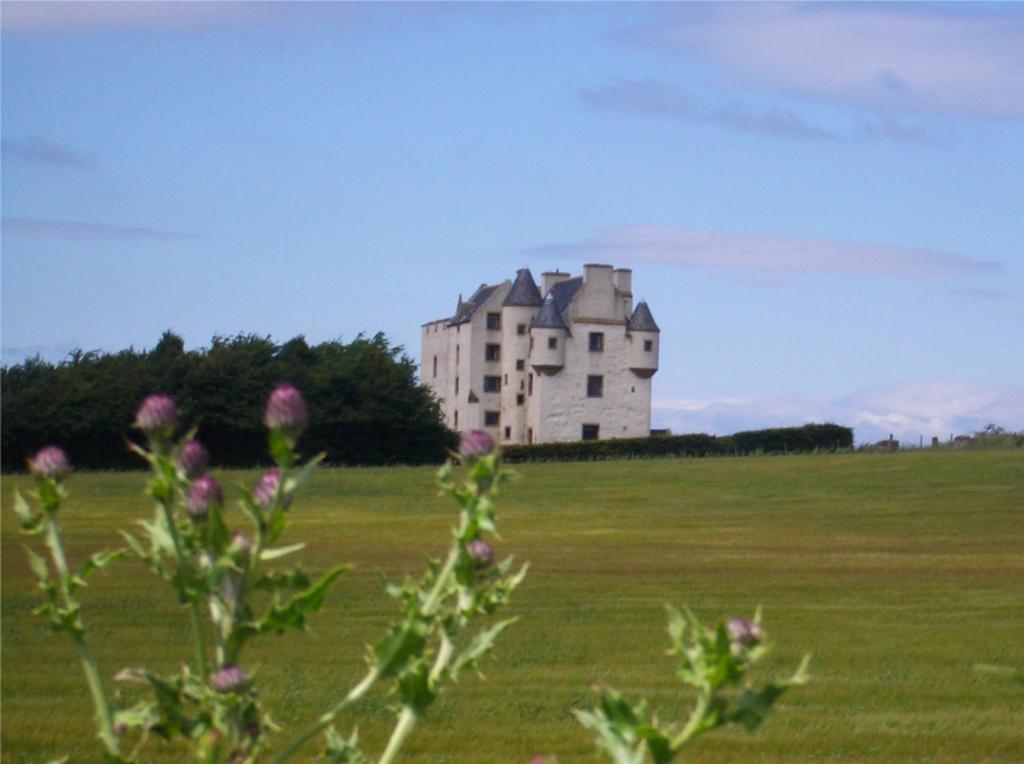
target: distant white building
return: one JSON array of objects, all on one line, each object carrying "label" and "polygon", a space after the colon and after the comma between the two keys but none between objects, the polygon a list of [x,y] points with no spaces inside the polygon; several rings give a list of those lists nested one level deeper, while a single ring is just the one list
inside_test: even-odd
[{"label": "distant white building", "polygon": [[515,444],[647,436],[650,432],[651,380],[658,368],[660,331],[645,301],[633,306],[630,270],[589,263],[577,278],[558,271],[543,273],[540,289],[528,269],[518,270],[515,280],[480,286],[468,300],[459,299],[454,316],[423,324],[420,378],[440,398],[447,426],[461,432],[484,428],[499,442]]}]

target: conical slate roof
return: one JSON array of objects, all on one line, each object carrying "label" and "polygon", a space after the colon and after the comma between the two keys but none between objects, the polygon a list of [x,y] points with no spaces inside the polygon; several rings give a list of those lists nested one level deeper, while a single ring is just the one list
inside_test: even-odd
[{"label": "conical slate roof", "polygon": [[560,315],[556,307],[554,296],[549,292],[548,296],[544,299],[540,312],[533,320],[531,327],[544,328],[567,329]]},{"label": "conical slate roof", "polygon": [[646,302],[641,300],[637,305],[633,313],[628,322],[627,327],[628,331],[637,331],[660,332],[660,330],[656,323]]},{"label": "conical slate roof", "polygon": [[504,306],[540,307],[543,302],[538,288],[528,268],[518,269],[516,278],[509,293],[503,302]]}]

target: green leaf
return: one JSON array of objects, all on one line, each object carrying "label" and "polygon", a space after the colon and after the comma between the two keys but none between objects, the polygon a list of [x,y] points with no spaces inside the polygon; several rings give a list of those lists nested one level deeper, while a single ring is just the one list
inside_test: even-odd
[{"label": "green leaf", "polygon": [[310,480],[321,463],[327,456],[326,452],[320,452],[306,463],[298,473],[285,479],[283,489],[286,494],[292,493]]},{"label": "green leaf", "polygon": [[359,747],[358,740],[358,729],[354,730],[351,737],[346,740],[331,726],[326,732],[327,742],[323,757],[331,764],[370,764],[370,760],[364,756]]},{"label": "green leaf", "polygon": [[321,607],[333,581],[348,570],[348,566],[341,565],[333,568],[318,581],[304,590],[294,595],[283,603],[275,602],[267,613],[255,623],[244,624],[241,628],[259,633],[280,633],[289,628],[301,630],[305,627],[305,615],[316,611]]},{"label": "green leaf", "polygon": [[474,635],[468,644],[457,656],[452,663],[450,673],[453,679],[457,679],[459,673],[464,669],[476,667],[480,659],[484,657],[494,646],[498,637],[507,627],[518,620],[518,618],[511,618],[500,622]]},{"label": "green leaf", "polygon": [[27,554],[30,566],[38,581],[42,585],[49,583],[49,569],[46,560],[41,556],[28,547],[24,547]]},{"label": "green leaf", "polygon": [[384,677],[393,676],[403,669],[410,660],[421,653],[426,643],[427,622],[416,612],[407,615],[401,623],[392,625],[388,634],[372,647],[373,661],[379,676]]},{"label": "green leaf", "polygon": [[69,582],[69,587],[72,591],[80,586],[84,586],[86,579],[98,571],[102,570],[114,562],[127,556],[127,550],[123,549],[118,549],[110,551],[104,551],[95,553],[88,558]]},{"label": "green leaf", "polygon": [[396,687],[396,691],[402,705],[414,711],[418,717],[422,715],[437,696],[429,678],[430,670],[429,662],[420,657],[400,672]]},{"label": "green leaf", "polygon": [[260,552],[259,559],[262,561],[272,561],[301,550],[307,545],[304,543],[296,543],[289,546],[265,549]]},{"label": "green leaf", "polygon": [[17,489],[14,493],[14,508],[21,530],[30,534],[38,534],[42,529],[43,518],[41,513],[35,511],[31,506],[24,498]]}]

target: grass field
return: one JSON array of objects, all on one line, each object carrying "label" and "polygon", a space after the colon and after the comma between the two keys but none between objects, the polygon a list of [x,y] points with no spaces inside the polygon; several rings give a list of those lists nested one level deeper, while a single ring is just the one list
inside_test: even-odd
[{"label": "grass field", "polygon": [[[500,506],[501,552],[532,563],[511,610],[522,618],[503,637],[481,680],[469,675],[442,697],[408,744],[404,760],[424,762],[524,762],[537,752],[557,755],[561,764],[599,761],[588,738],[569,713],[592,702],[591,684],[602,681],[650,698],[663,719],[684,713],[689,698],[670,673],[663,603],[690,604],[706,621],[746,613],[763,604],[769,634],[777,646],[766,672],[791,669],[805,651],[814,653],[811,685],[794,690],[759,733],[713,733],[701,739],[689,760],[705,762],[849,760],[880,762],[1024,762],[1024,687],[971,672],[977,662],[1024,664],[1024,451],[837,455],[521,465]],[[453,509],[436,497],[429,468],[324,470],[293,509],[292,540],[311,540],[304,561],[316,571],[337,560],[355,563],[308,635],[286,640],[270,639],[248,657],[278,722],[290,730],[310,720],[361,675],[364,644],[380,635],[395,606],[381,591],[380,572],[394,579],[420,570],[425,556],[443,552]],[[4,762],[41,762],[68,753],[73,761],[97,760],[88,695],[69,645],[28,613],[36,600],[10,507],[11,491],[27,479],[5,476],[3,488],[2,733]],[[185,620],[172,598],[138,562],[126,561],[85,590],[85,618],[105,676],[128,664],[169,668],[191,655]],[[147,512],[140,473],[74,475],[63,519],[73,561],[98,546],[117,545],[115,530]],[[372,695],[340,721],[343,732],[357,724],[369,750],[378,752],[389,721],[386,696]],[[154,747],[152,760],[181,761],[181,752]],[[227,473],[225,486],[254,479],[255,473]]]}]

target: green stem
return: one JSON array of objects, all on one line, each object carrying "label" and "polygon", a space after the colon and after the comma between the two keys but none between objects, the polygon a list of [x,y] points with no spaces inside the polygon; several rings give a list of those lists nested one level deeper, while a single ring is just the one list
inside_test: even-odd
[{"label": "green stem", "polygon": [[682,731],[671,741],[670,746],[673,754],[677,753],[699,730],[703,723],[711,698],[711,692],[706,688],[702,690],[686,724]]},{"label": "green stem", "polygon": [[400,714],[398,720],[384,752],[378,760],[378,764],[389,764],[393,762],[405,740],[415,727],[417,720],[416,714],[410,707],[404,706]]},{"label": "green stem", "polygon": [[270,764],[281,764],[290,758],[309,740],[331,725],[340,712],[349,705],[362,697],[378,678],[376,671],[372,669],[344,698],[325,712],[313,723],[308,726],[292,738],[287,745],[272,758]]},{"label": "green stem", "polygon": [[[202,626],[199,614],[198,604],[190,594],[189,599],[189,612],[191,627],[195,644],[196,658],[201,679],[206,680],[209,675],[207,653],[202,631]],[[161,501],[160,505],[163,511],[168,528],[173,544],[176,561],[180,571],[186,567],[186,562],[170,503]]]},{"label": "green stem", "polygon": [[[84,625],[79,614],[75,628],[69,630],[74,646],[82,664],[95,708],[98,730],[98,736],[108,751],[115,756],[120,756],[119,746],[113,731],[113,716],[103,688],[95,660],[85,639]],[[78,607],[71,594],[69,586],[70,577],[59,524],[54,510],[45,512],[47,522],[46,539],[60,583],[61,597],[65,608],[69,610]]]}]

